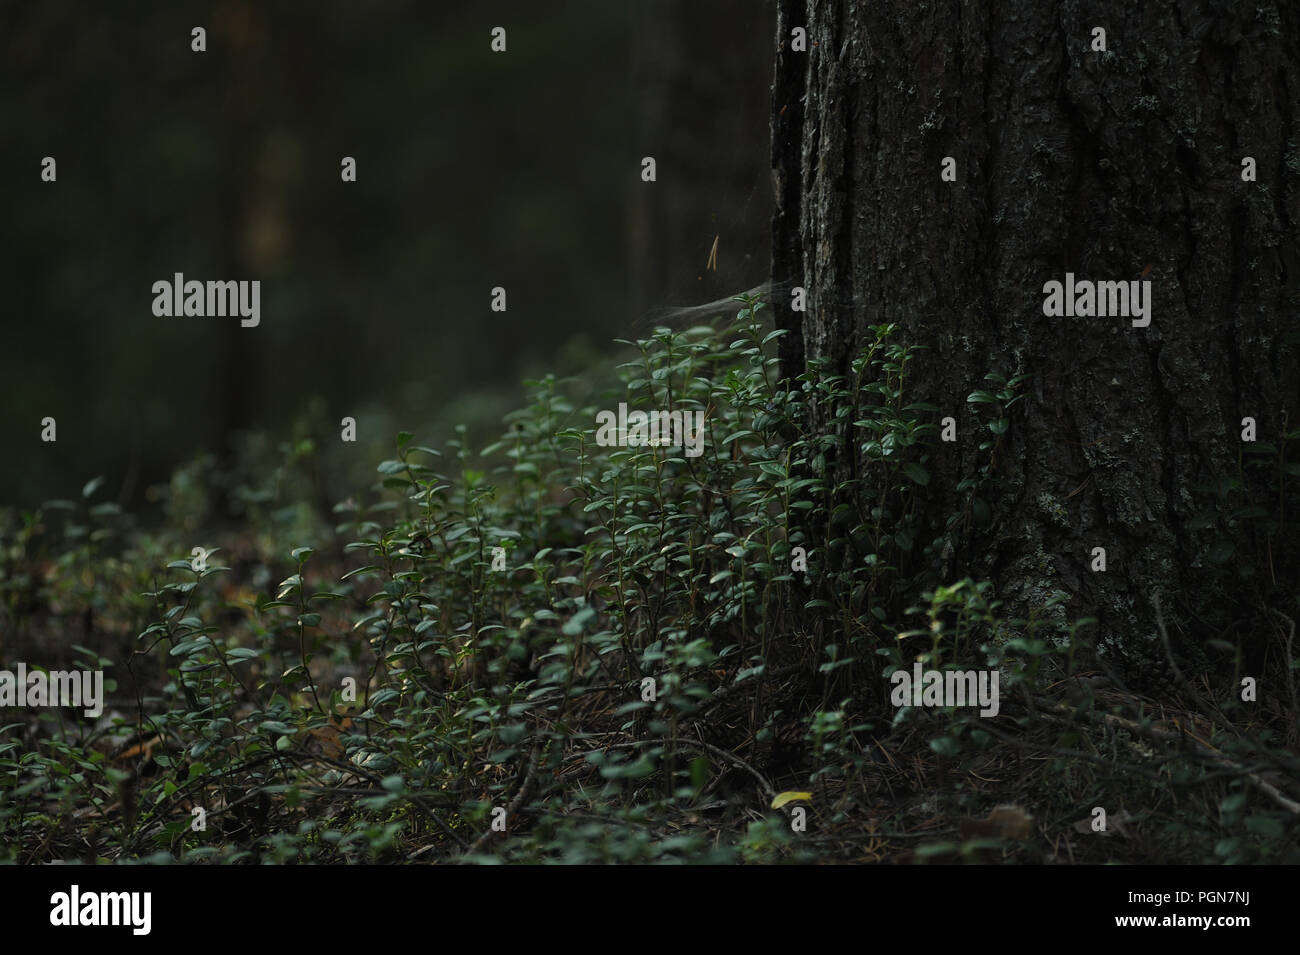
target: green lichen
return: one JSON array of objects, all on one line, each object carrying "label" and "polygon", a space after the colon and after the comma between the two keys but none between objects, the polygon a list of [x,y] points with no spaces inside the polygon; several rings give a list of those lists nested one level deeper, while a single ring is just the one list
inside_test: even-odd
[{"label": "green lichen", "polygon": [[1069,512],[1058,498],[1049,492],[1044,491],[1038,495],[1037,504],[1040,512],[1046,520],[1058,528],[1069,529]]}]

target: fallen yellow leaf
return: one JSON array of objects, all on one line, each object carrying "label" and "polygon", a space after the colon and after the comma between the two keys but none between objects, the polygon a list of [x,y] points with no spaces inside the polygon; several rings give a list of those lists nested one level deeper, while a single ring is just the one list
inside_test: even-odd
[{"label": "fallen yellow leaf", "polygon": [[777,794],[774,798],[771,804],[771,808],[778,809],[790,802],[797,801],[812,801],[812,794],[808,792],[798,792],[788,791]]}]

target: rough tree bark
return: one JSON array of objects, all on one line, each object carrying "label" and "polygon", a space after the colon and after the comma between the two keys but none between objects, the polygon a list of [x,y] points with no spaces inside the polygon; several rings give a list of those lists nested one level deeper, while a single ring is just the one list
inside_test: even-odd
[{"label": "rough tree bark", "polygon": [[[842,374],[875,323],[897,321],[905,340],[929,346],[916,369],[914,400],[933,402],[958,420],[959,441],[936,446],[926,506],[938,515],[961,506],[955,485],[979,465],[979,423],[966,399],[988,371],[1033,376],[1005,439],[990,525],[963,542],[948,575],[993,579],[1008,611],[1025,612],[1059,591],[1070,595],[1068,617],[1097,617],[1096,637],[1132,660],[1156,654],[1157,601],[1173,642],[1185,649],[1216,637],[1271,633],[1279,611],[1295,616],[1299,566],[1295,466],[1242,467],[1254,457],[1241,438],[1243,417],[1256,419],[1259,441],[1281,449],[1299,422],[1296,335],[1300,310],[1300,5],[1279,0],[1241,5],[1211,0],[1100,0],[1029,4],[991,0],[779,0],[771,148],[776,192],[772,277],[807,287],[811,306],[801,315],[778,301],[778,320],[790,328],[780,357],[791,376],[819,357]],[[1044,283],[1070,273],[1087,280],[1152,280],[1151,326],[1137,329],[1125,318],[1050,318],[1043,315]],[[940,163],[946,155],[957,159],[957,182],[941,182]],[[807,53],[790,49],[793,28],[807,29]],[[1092,572],[1090,552],[1106,547],[1107,571]],[[1242,181],[1245,156],[1256,161],[1258,182]],[[1093,51],[1093,28],[1104,27],[1106,52]]]}]

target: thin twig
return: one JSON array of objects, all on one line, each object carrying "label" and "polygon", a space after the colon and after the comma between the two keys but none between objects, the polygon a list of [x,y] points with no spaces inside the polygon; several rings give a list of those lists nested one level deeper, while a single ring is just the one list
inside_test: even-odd
[{"label": "thin twig", "polygon": [[1293,644],[1296,626],[1295,622],[1292,618],[1269,606],[1268,611],[1285,621],[1289,626],[1289,631],[1286,640],[1286,657],[1284,663],[1284,669],[1288,678],[1288,686],[1291,705],[1291,724],[1295,726],[1298,709],[1297,702],[1297,692],[1295,680],[1295,672],[1292,668],[1292,660]]},{"label": "thin twig", "polygon": [[[1091,712],[1087,715],[1094,720],[1100,719],[1104,724],[1117,726],[1139,736],[1164,742],[1179,741],[1189,745],[1195,753],[1208,761],[1219,765],[1251,780],[1278,805],[1294,815],[1300,816],[1300,804],[1284,795],[1278,788],[1258,775],[1184,732],[1171,730],[1157,725],[1145,726],[1116,714]],[[1073,710],[1053,701],[1043,700],[1045,709],[1073,714]]]},{"label": "thin twig", "polygon": [[[287,750],[283,755],[301,764],[315,762],[321,762],[362,778],[382,788],[382,780],[351,762],[346,763],[323,755],[311,755]],[[418,795],[411,793],[404,793],[401,798],[407,799],[427,815],[438,827],[446,835],[463,848],[467,847],[466,841],[457,833]]]},{"label": "thin twig", "polygon": [[[518,813],[524,802],[530,797],[541,755],[541,742],[534,744],[527,767],[520,776],[521,783],[518,790],[506,811],[506,819]],[[494,834],[490,825],[466,850],[465,856],[477,854]]]}]

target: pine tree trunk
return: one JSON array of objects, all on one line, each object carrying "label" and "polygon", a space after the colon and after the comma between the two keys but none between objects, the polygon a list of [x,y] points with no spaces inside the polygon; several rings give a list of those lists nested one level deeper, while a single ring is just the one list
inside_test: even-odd
[{"label": "pine tree trunk", "polygon": [[[784,368],[793,377],[818,357],[843,374],[876,324],[897,321],[903,340],[924,345],[910,393],[957,419],[958,441],[934,446],[924,506],[935,521],[968,505],[956,485],[988,461],[981,406],[966,402],[988,372],[1031,375],[1002,444],[984,526],[973,523],[942,570],[948,578],[992,578],[1008,612],[1023,614],[1064,592],[1068,618],[1096,617],[1095,639],[1120,647],[1126,660],[1164,658],[1156,640],[1162,618],[1177,649],[1251,632],[1254,648],[1280,624],[1274,610],[1295,616],[1300,549],[1295,455],[1283,436],[1297,434],[1300,180],[1300,6],[1279,0],[1244,5],[1176,0],[1034,4],[949,0],[779,0],[771,141],[776,187],[772,278],[807,287],[810,303],[803,315],[778,300],[778,321],[796,331],[782,342]],[[1067,274],[1093,281],[1151,280],[1151,325],[1137,328],[1125,317],[1047,317],[1043,284]],[[956,159],[956,182],[940,181],[943,157]],[[807,29],[807,52],[792,50],[792,29]],[[1257,442],[1242,441],[1246,417],[1256,420]],[[1243,181],[1243,157],[1254,159],[1257,181]],[[1106,571],[1093,570],[1096,547],[1105,547]],[[1104,28],[1106,52],[1094,50],[1094,27]]]}]

